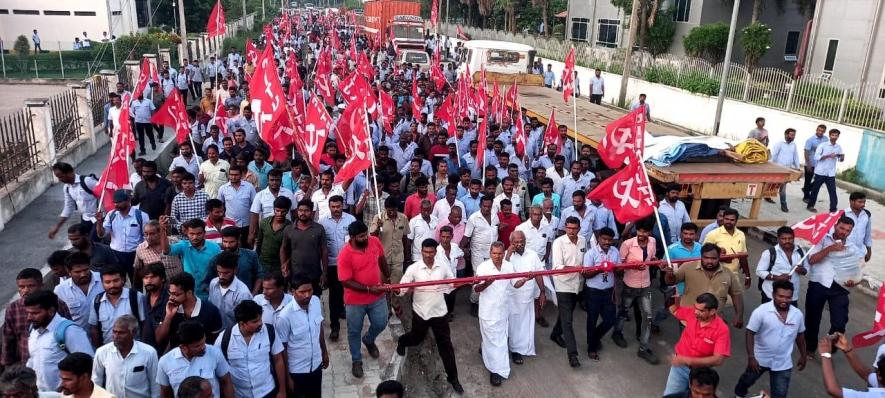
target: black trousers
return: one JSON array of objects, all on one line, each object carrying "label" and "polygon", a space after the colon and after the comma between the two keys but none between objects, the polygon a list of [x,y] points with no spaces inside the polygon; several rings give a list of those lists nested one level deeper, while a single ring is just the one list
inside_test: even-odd
[{"label": "black trousers", "polygon": [[[134,263],[136,252],[122,252],[113,250],[118,262],[119,267],[124,271],[129,279],[133,285],[137,287],[136,283],[134,279]],[[140,285],[142,281],[138,281],[138,285]]]},{"label": "black trousers", "polygon": [[816,282],[809,282],[806,294],[805,333],[806,345],[808,352],[815,352],[817,348],[821,321],[824,308],[828,303],[830,315],[830,326],[828,334],[838,332],[845,333],[849,315],[849,296],[850,292],[835,282],[828,288]]},{"label": "black trousers", "polygon": [[804,168],[804,182],[802,190],[803,194],[803,199],[807,200],[810,196],[811,191],[814,177],[814,168]]},{"label": "black trousers", "polygon": [[454,351],[451,339],[451,335],[449,323],[444,316],[432,318],[425,320],[416,314],[412,314],[411,331],[401,336],[397,344],[407,347],[415,346],[421,343],[424,339],[427,333],[428,329],[432,330],[437,347],[438,353],[443,363],[449,381],[458,380],[458,375]]},{"label": "black trousers", "polygon": [[601,100],[603,96],[604,95],[598,94],[591,94],[590,99],[591,103],[593,103],[599,105],[601,104]]},{"label": "black trousers", "polygon": [[294,383],[294,391],[291,397],[298,398],[318,398],[322,396],[322,366],[318,366],[317,369],[309,373],[291,373],[290,376]]},{"label": "black trousers", "polygon": [[135,123],[135,127],[140,151],[143,152],[145,151],[145,135],[147,135],[151,145],[152,149],[156,149],[156,144],[153,129],[153,125],[149,123]]},{"label": "black trousers", "polygon": [[556,296],[558,305],[558,318],[550,337],[557,337],[561,336],[565,340],[567,352],[569,356],[577,356],[577,348],[573,325],[573,312],[578,302],[578,296],[576,293],[556,292]]},{"label": "black trousers", "polygon": [[339,330],[339,320],[344,318],[345,311],[343,299],[343,286],[338,278],[337,266],[330,266],[328,272],[326,282],[326,286],[329,292],[329,299],[328,303],[329,309],[329,314],[330,328],[334,330]]},{"label": "black trousers", "polygon": [[157,134],[156,135],[159,141],[163,141],[164,130],[166,128],[162,125],[156,124],[152,124],[153,128],[155,129]]},{"label": "black trousers", "polygon": [[202,86],[203,82],[201,81],[192,81],[191,84],[190,89],[193,100],[196,100],[200,98],[202,94]]}]

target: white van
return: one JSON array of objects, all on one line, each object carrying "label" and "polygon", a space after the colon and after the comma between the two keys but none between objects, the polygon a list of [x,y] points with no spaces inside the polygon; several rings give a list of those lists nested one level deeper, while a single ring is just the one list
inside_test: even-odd
[{"label": "white van", "polygon": [[401,49],[397,56],[396,61],[399,66],[405,63],[417,64],[422,72],[430,69],[430,59],[426,51],[406,49]]},{"label": "white van", "polygon": [[464,72],[468,69],[473,73],[480,71],[483,65],[486,71],[507,74],[529,73],[534,59],[535,52],[534,48],[528,45],[502,41],[480,40],[464,41],[465,58],[459,66],[458,73]]}]

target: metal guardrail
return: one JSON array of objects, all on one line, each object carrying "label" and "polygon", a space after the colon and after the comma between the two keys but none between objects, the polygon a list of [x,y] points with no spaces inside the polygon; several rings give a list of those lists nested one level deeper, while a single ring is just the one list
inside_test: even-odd
[{"label": "metal guardrail", "polygon": [[[879,82],[842,82],[825,75],[804,74],[795,80],[791,74],[776,68],[757,68],[750,72],[742,64],[731,62],[727,75],[725,95],[731,99],[820,119],[878,130],[885,130],[885,88],[879,86]],[[719,80],[724,72],[723,63],[712,63],[705,59],[683,55],[665,54],[653,55],[644,51],[633,51],[631,76],[638,79],[679,88],[703,95],[714,96],[718,94]],[[588,42],[564,40],[464,26],[460,28],[473,39],[497,40],[526,44],[535,48],[539,57],[563,61],[571,47],[575,48],[577,65],[596,68],[615,74],[623,74],[624,49],[597,47]],[[457,37],[455,25],[440,24],[440,32],[453,37]]]},{"label": "metal guardrail", "polygon": [[108,100],[108,95],[110,91],[107,79],[99,74],[86,81],[88,93],[89,93],[88,100],[89,100],[88,105],[92,113],[93,127],[103,126],[105,120],[104,107]]},{"label": "metal guardrail", "polygon": [[79,114],[76,93],[72,90],[67,90],[50,98],[48,102],[52,123],[52,129],[53,139],[56,151],[60,152],[72,144],[78,141],[81,136],[81,119]]},{"label": "metal guardrail", "polygon": [[4,116],[0,120],[0,168],[0,187],[4,187],[13,182],[17,181],[19,177],[37,166],[39,161],[36,138],[30,116],[26,110],[23,109],[17,112]]}]

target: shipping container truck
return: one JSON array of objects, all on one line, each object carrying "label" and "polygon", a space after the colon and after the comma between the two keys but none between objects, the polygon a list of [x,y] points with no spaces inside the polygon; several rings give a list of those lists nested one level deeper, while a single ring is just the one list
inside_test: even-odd
[{"label": "shipping container truck", "polygon": [[387,0],[375,0],[364,3],[364,15],[358,17],[359,24],[369,36],[381,34],[381,43],[386,43],[393,40],[399,48],[419,49],[423,50],[425,46],[424,37],[424,21],[420,14],[420,3],[411,1]]}]

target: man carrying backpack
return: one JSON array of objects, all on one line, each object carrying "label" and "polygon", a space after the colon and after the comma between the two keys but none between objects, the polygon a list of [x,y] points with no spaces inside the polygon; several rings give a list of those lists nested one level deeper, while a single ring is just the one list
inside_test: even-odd
[{"label": "man carrying backpack", "polygon": [[93,226],[96,221],[95,214],[98,206],[97,201],[97,197],[93,191],[98,182],[98,180],[95,175],[80,175],[75,173],[74,169],[69,163],[59,162],[52,166],[52,170],[56,178],[64,184],[63,189],[64,207],[56,224],[51,227],[48,233],[49,239],[54,239],[59,230],[66,222],[76,209],[81,212],[81,222],[88,225],[91,232],[93,230]]},{"label": "man carrying backpack", "polygon": [[[803,250],[794,245],[794,230],[786,225],[777,229],[778,244],[762,252],[755,272],[759,278],[758,288],[761,292],[761,300],[762,304],[772,301],[773,293],[772,288],[774,281],[790,281],[793,286],[800,286],[800,275],[805,275],[808,271],[800,261],[804,256]],[[797,306],[800,289],[793,289],[791,304]]]},{"label": "man carrying backpack", "polygon": [[96,234],[103,239],[106,234],[110,233],[110,246],[117,258],[118,263],[131,281],[133,281],[134,273],[133,266],[138,245],[144,241],[143,226],[149,222],[149,216],[139,209],[131,207],[130,192],[119,188],[113,195],[115,209],[110,212],[106,219],[101,211],[96,213]]},{"label": "man carrying backpack", "polygon": [[47,291],[38,291],[26,297],[25,304],[28,322],[32,323],[33,328],[30,335],[28,348],[30,357],[26,365],[37,373],[37,386],[40,391],[57,391],[61,381],[59,375],[58,363],[69,354],[75,352],[82,352],[94,356],[94,351],[85,330],[71,320],[61,317],[57,312],[59,298],[54,293]]},{"label": "man carrying backpack", "polygon": [[241,396],[285,398],[287,377],[282,344],[273,325],[263,323],[262,314],[263,308],[251,299],[239,303],[234,309],[235,324],[226,328],[214,343],[231,365],[231,376],[235,391]]},{"label": "man carrying backpack", "polygon": [[101,281],[104,292],[97,294],[93,300],[88,322],[91,327],[90,336],[95,346],[99,347],[112,341],[114,324],[116,319],[123,315],[134,315],[139,322],[144,322],[144,316],[142,312],[144,298],[142,294],[125,286],[125,278],[122,271],[119,267],[111,265],[103,268],[101,272]]}]

